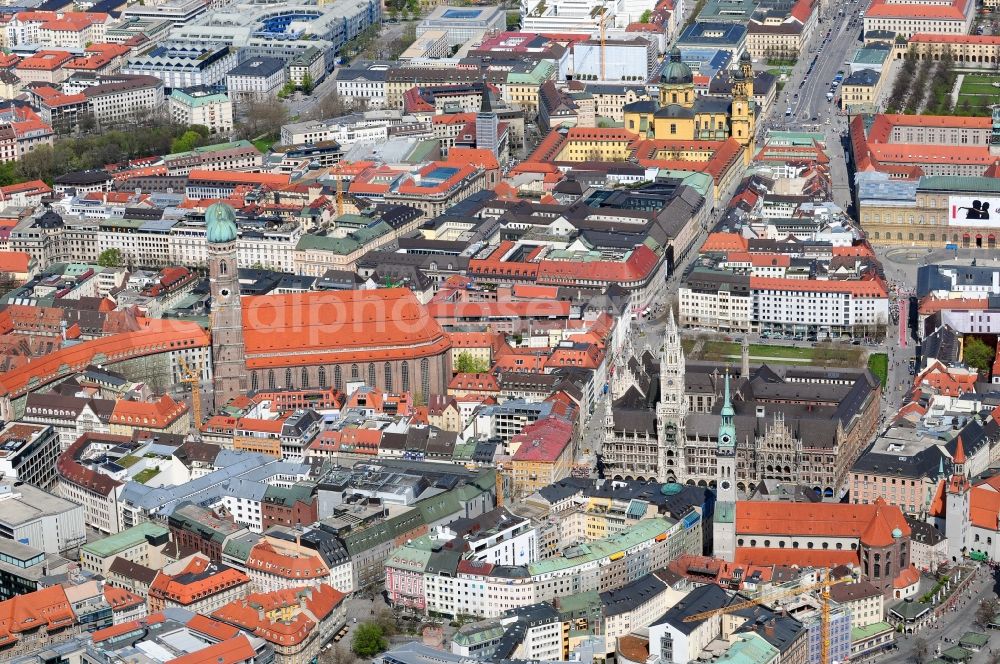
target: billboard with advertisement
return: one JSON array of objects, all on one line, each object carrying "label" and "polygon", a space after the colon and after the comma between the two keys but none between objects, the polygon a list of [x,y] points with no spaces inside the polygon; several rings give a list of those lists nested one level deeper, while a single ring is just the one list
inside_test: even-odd
[{"label": "billboard with advertisement", "polygon": [[987,228],[1000,228],[1000,197],[994,196],[949,196],[948,226],[961,226]]}]

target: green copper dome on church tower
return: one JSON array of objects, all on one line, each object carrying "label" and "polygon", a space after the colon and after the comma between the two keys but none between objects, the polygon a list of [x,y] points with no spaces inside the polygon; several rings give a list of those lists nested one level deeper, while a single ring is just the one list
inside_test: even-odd
[{"label": "green copper dome on church tower", "polygon": [[667,62],[661,71],[660,82],[668,84],[689,84],[693,83],[693,73],[690,67],[682,61],[681,51],[676,46],[668,53]]},{"label": "green copper dome on church tower", "polygon": [[237,239],[238,235],[235,212],[232,207],[224,203],[214,203],[208,207],[205,214],[207,227],[206,238],[209,243],[218,244],[228,243]]}]

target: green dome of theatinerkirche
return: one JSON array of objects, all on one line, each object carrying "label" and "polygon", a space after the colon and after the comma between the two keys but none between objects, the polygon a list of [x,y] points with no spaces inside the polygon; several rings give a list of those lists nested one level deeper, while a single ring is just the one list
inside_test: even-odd
[{"label": "green dome of theatinerkirche", "polygon": [[661,72],[660,79],[661,83],[674,84],[688,84],[693,83],[693,73],[690,67],[681,61],[681,51],[675,46],[670,52],[668,56],[668,61],[664,66]]}]

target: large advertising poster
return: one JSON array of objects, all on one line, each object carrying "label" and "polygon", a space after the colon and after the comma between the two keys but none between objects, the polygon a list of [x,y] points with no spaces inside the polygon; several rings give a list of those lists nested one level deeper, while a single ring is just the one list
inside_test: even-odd
[{"label": "large advertising poster", "polygon": [[972,196],[949,196],[948,225],[1000,228],[1000,197]]}]

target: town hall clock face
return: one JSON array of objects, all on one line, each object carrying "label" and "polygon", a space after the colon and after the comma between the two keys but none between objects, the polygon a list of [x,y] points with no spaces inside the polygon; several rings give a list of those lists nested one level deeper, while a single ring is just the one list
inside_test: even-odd
[{"label": "town hall clock face", "polygon": [[731,443],[731,438],[728,434],[724,434],[721,438],[720,441],[723,445],[727,445]]},{"label": "town hall clock face", "polygon": [[722,490],[728,490],[730,487],[730,483],[727,481],[722,481],[720,486]]}]

